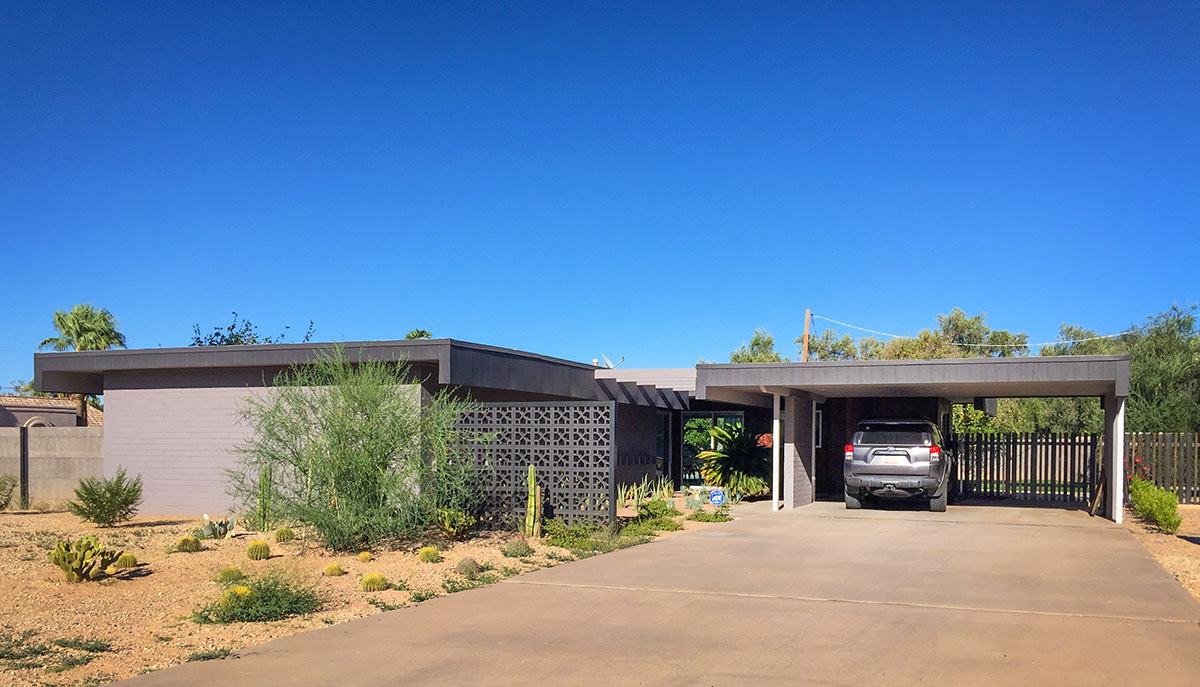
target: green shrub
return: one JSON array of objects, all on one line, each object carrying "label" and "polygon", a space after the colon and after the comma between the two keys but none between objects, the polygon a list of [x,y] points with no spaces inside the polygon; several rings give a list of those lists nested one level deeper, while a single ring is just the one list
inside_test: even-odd
[{"label": "green shrub", "polygon": [[655,498],[639,505],[637,510],[640,518],[660,518],[683,515],[680,511],[675,508],[672,502],[666,500]]},{"label": "green shrub", "polygon": [[219,600],[202,607],[193,612],[191,618],[194,622],[205,624],[213,623],[222,624],[234,622],[268,622],[313,612],[320,608],[321,602],[315,591],[275,575],[269,575],[248,582],[244,585],[230,587],[225,590]]},{"label": "green shrub", "polygon": [[686,519],[691,521],[706,522],[726,522],[732,520],[725,512],[721,511],[710,513],[699,510],[688,515]]},{"label": "green shrub", "polygon": [[1131,502],[1137,515],[1146,521],[1155,524],[1162,532],[1174,534],[1181,524],[1181,517],[1178,513],[1178,500],[1177,495],[1164,489],[1157,487],[1153,483],[1134,477],[1130,485],[1129,492]]},{"label": "green shrub", "polygon": [[192,536],[186,536],[179,539],[174,548],[174,551],[184,553],[193,553],[201,550],[201,545],[198,539]]},{"label": "green shrub", "polygon": [[333,577],[345,575],[345,572],[338,563],[334,562],[329,564],[325,567],[323,572],[324,576]]},{"label": "green shrub", "polygon": [[70,539],[58,541],[54,549],[47,554],[47,559],[63,571],[66,581],[72,583],[99,579],[120,556],[122,552],[105,549],[94,536],[86,536],[72,543]]},{"label": "green shrub", "polygon": [[505,557],[514,558],[522,558],[534,555],[535,551],[524,538],[516,538],[505,544],[500,547],[500,551]]},{"label": "green shrub", "polygon": [[0,475],[0,510],[4,510],[8,508],[11,503],[13,493],[18,483],[18,479],[10,474]]},{"label": "green shrub", "polygon": [[294,533],[289,527],[280,527],[275,531],[274,536],[276,543],[286,543],[292,541],[294,538]]},{"label": "green shrub", "polygon": [[419,603],[428,600],[437,596],[437,592],[432,590],[415,590],[410,592],[409,599],[411,603]]},{"label": "green shrub", "polygon": [[578,543],[588,541],[599,530],[596,526],[583,523],[568,525],[558,517],[545,522],[546,543],[565,548],[575,548]]},{"label": "green shrub", "polygon": [[389,589],[390,585],[385,576],[379,573],[370,573],[363,576],[360,582],[360,586],[363,591],[370,592],[377,592]]},{"label": "green shrub", "polygon": [[658,531],[676,531],[682,529],[682,525],[669,517],[647,517],[635,519],[621,529],[621,536],[655,536]]},{"label": "green shrub", "polygon": [[448,577],[443,580],[442,586],[445,591],[450,594],[475,588],[493,583],[499,580],[499,576],[493,573],[480,573],[464,580],[460,580],[452,577]]},{"label": "green shrub", "polygon": [[193,653],[187,656],[185,660],[187,662],[205,661],[226,658],[232,651],[228,648],[220,648],[216,649]]},{"label": "green shrub", "polygon": [[367,551],[362,551],[357,555],[357,559],[361,562],[365,563],[370,562],[374,559],[371,553]]},{"label": "green shrub", "polygon": [[75,491],[76,501],[69,501],[67,505],[72,514],[101,526],[109,527],[132,518],[141,502],[143,486],[140,475],[131,480],[127,480],[125,468],[119,468],[112,479],[92,478],[81,480]]},{"label": "green shrub", "polygon": [[480,433],[470,428],[456,425],[460,417],[478,406],[443,389],[423,405],[411,384],[416,376],[408,365],[391,361],[358,361],[336,345],[318,353],[315,360],[290,367],[275,378],[270,394],[248,399],[240,409],[241,418],[251,429],[251,437],[239,447],[240,464],[228,472],[229,489],[245,512],[268,506],[270,519],[297,522],[309,527],[328,547],[336,551],[358,551],[387,541],[417,538],[432,526],[439,508],[472,512],[483,503],[485,476],[470,450]]},{"label": "green shrub", "polygon": [[97,639],[85,639],[79,636],[72,638],[62,638],[53,640],[52,643],[56,646],[92,653],[101,653],[109,650],[110,646],[107,642]]},{"label": "green shrub", "polygon": [[248,558],[252,560],[267,560],[270,556],[270,548],[268,543],[264,541],[253,541],[247,546],[246,553]]},{"label": "green shrub", "polygon": [[427,546],[421,548],[418,552],[418,560],[422,562],[433,563],[441,562],[442,558],[436,546]]},{"label": "green shrub", "polygon": [[215,579],[215,581],[223,585],[228,585],[243,580],[246,576],[240,569],[234,566],[226,566],[219,571]]},{"label": "green shrub", "polygon": [[452,508],[438,508],[435,517],[435,524],[442,535],[451,540],[459,540],[465,537],[476,523],[475,519],[464,511]]},{"label": "green shrub", "polygon": [[130,553],[122,553],[115,561],[112,567],[119,569],[127,569],[137,567],[138,562],[135,556]]}]

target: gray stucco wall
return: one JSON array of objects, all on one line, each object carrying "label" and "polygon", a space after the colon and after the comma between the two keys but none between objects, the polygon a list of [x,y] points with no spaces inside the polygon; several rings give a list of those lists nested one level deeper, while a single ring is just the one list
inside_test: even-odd
[{"label": "gray stucco wall", "polygon": [[113,389],[106,392],[105,436],[103,450],[104,473],[110,477],[121,466],[131,474],[141,474],[145,486],[142,513],[192,515],[224,513],[233,505],[226,492],[223,469],[234,466],[237,457],[232,449],[251,435],[249,428],[238,423],[238,405],[252,395],[266,394],[263,388],[208,388]]}]

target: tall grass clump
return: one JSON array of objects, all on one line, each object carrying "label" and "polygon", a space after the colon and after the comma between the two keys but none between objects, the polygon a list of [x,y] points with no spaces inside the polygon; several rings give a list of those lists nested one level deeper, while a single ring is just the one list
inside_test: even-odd
[{"label": "tall grass clump", "polygon": [[229,490],[247,512],[269,512],[272,520],[291,520],[310,526],[331,550],[356,551],[375,546],[386,539],[413,539],[433,525],[439,508],[477,514],[482,503],[484,478],[469,447],[483,438],[474,431],[455,427],[459,417],[477,406],[442,391],[422,409],[415,378],[406,363],[349,360],[340,346],[333,346],[309,363],[293,366],[278,375],[267,396],[248,400],[240,409],[243,422],[253,429],[251,438],[240,447],[240,465],[227,472]]}]

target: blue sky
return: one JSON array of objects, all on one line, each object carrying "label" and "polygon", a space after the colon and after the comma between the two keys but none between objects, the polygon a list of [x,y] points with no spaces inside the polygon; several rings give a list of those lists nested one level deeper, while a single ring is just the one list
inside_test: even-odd
[{"label": "blue sky", "polygon": [[1113,333],[1173,304],[1197,302],[1200,209],[1200,3],[878,3],[363,3],[4,3],[0,7],[0,212],[8,292],[0,301],[0,384],[31,376],[35,344],[51,334],[51,312],[85,301],[113,310],[133,347],[186,345],[193,323],[225,325],[234,309],[269,331],[315,322],[317,340],[400,339],[409,328],[580,360],[627,356],[626,366],[680,366],[725,356],[762,326],[793,356],[805,309],[887,332],[914,333],[954,306],[988,315],[989,324],[1052,340],[1063,321]]}]

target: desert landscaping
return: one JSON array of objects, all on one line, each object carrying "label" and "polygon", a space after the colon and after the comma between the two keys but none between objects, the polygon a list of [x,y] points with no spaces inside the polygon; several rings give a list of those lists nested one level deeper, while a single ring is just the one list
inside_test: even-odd
[{"label": "desert landscaping", "polygon": [[[101,684],[193,660],[216,659],[234,650],[304,631],[410,605],[546,567],[561,565],[594,552],[550,545],[543,539],[521,537],[515,532],[480,531],[464,541],[451,542],[436,536],[404,548],[372,550],[368,562],[353,554],[337,554],[307,539],[303,527],[293,527],[295,538],[283,544],[275,541],[272,533],[236,531],[232,538],[200,539],[200,551],[189,553],[174,551],[180,539],[192,535],[204,522],[194,518],[141,515],[117,527],[101,528],[67,513],[0,512],[0,669],[14,687]],[[226,566],[235,566],[250,579],[274,575],[316,592],[320,607],[314,612],[270,622],[203,623],[192,620],[193,611],[221,599],[226,587],[214,580]],[[105,547],[134,554],[138,564],[94,582],[70,584],[46,556],[57,541],[95,535]],[[363,575],[383,574],[390,588],[366,593],[360,587]],[[252,541],[267,541],[271,552],[266,560],[249,560],[246,547]],[[676,517],[681,530],[659,532],[660,537],[715,525]],[[419,561],[418,549],[436,545],[440,562]],[[346,574],[326,577],[326,566],[335,562]],[[624,509],[619,513],[629,519],[636,517],[636,510]],[[640,536],[629,544],[651,540],[651,536]],[[479,567],[461,564],[468,557]],[[519,550],[524,542],[533,552]]]}]

